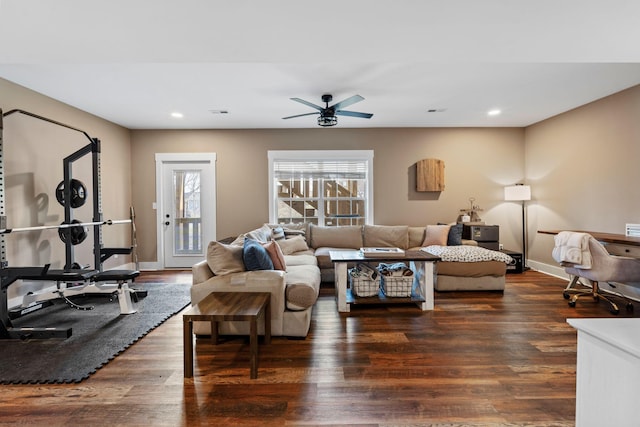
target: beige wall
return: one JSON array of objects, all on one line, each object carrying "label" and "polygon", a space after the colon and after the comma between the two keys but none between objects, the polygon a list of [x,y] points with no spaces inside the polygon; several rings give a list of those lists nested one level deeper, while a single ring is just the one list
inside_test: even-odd
[{"label": "beige wall", "polygon": [[548,265],[557,266],[551,257],[553,236],[537,234],[537,230],[550,229],[567,229],[588,230],[625,234],[625,223],[640,223],[640,169],[638,165],[640,154],[640,85],[629,89],[528,127],[525,131],[526,149],[526,177],[532,188],[532,200],[528,207],[529,258]]},{"label": "beige wall", "polygon": [[[63,158],[91,142],[83,134],[21,114],[13,114],[4,118],[3,146],[5,174],[5,209],[9,228],[59,224],[64,220],[64,209],[55,199],[55,189],[63,177]],[[22,109],[86,131],[91,136],[101,140],[102,211],[104,219],[128,219],[131,202],[131,175],[130,130],[121,127],[7,81],[0,78],[0,107],[4,113],[14,109]],[[56,229],[35,232],[13,233],[5,236],[9,266],[33,266],[51,263],[53,268],[61,268],[64,264],[64,246],[58,236]],[[103,228],[103,242],[106,247],[125,247],[130,245],[130,229],[128,225],[114,225]],[[74,163],[73,176],[81,180],[90,188],[92,181],[91,170],[91,155]],[[85,242],[75,247],[76,261],[93,265],[93,240],[90,236]],[[89,202],[74,211],[74,217],[82,221],[92,221],[92,206]],[[122,257],[106,261],[105,268],[127,263],[131,258]]]},{"label": "beige wall", "polygon": [[[290,130],[144,130],[130,131],[34,92],[0,79],[0,106],[5,112],[14,108],[22,108],[85,130],[102,141],[102,184],[104,218],[127,218],[130,204],[136,207],[140,261],[156,262],[156,214],[152,207],[155,197],[155,153],[178,152],[217,152],[218,205],[217,220],[218,238],[228,237],[258,226],[268,219],[267,172],[267,151],[298,149],[374,149],[375,223],[421,225],[455,219],[460,208],[467,207],[470,196],[485,210],[480,214],[486,222],[501,225],[501,240],[507,248],[520,249],[520,205],[503,202],[502,186],[526,180],[532,186],[533,200],[527,205],[529,258],[535,262],[555,266],[551,258],[552,236],[536,234],[539,229],[584,229],[623,233],[625,223],[640,223],[640,172],[636,164],[640,155],[640,85],[526,128],[322,129]],[[14,115],[4,119],[4,131],[6,188],[5,203],[11,227],[58,223],[62,220],[62,207],[55,202],[53,192],[62,175],[62,158],[86,143],[82,136],[33,119]],[[29,265],[61,261],[62,247],[56,234],[44,232],[33,236],[7,236],[9,265]],[[439,158],[445,161],[445,190],[442,194],[414,192],[415,163],[422,158]],[[104,229],[105,246],[123,246],[129,243],[129,229],[114,226]],[[79,212],[77,217],[89,219],[90,213]],[[78,166],[78,174],[88,173],[88,169]]]},{"label": "beige wall", "polygon": [[[461,208],[468,208],[470,196],[485,210],[480,214],[485,222],[501,225],[501,236],[506,247],[519,248],[521,232],[520,205],[503,202],[503,186],[522,181],[524,170],[524,130],[520,128],[390,129],[317,129],[299,130],[199,130],[181,131],[159,130],[132,130],[133,199],[138,217],[138,237],[140,261],[156,262],[156,212],[151,208],[155,198],[155,153],[172,152],[215,152],[217,156],[217,238],[234,236],[268,222],[267,150],[374,149],[374,220],[376,224],[396,224],[423,225],[455,220]],[[415,188],[415,163],[422,158],[439,158],[445,161],[445,191],[441,193],[416,193]]]}]

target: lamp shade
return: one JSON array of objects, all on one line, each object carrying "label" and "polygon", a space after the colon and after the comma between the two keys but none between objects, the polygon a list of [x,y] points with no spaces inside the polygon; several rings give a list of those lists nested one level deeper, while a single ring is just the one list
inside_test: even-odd
[{"label": "lamp shade", "polygon": [[522,184],[518,185],[508,186],[504,187],[504,201],[526,201],[531,200],[531,189],[529,185],[523,185]]}]

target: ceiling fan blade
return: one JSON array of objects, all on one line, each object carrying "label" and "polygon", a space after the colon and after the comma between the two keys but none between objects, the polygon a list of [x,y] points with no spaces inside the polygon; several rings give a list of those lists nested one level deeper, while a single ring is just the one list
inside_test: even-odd
[{"label": "ceiling fan blade", "polygon": [[308,113],[295,115],[284,117],[283,118],[283,119],[287,119],[299,117],[313,115],[317,115],[320,113],[316,112],[311,112],[313,113]]},{"label": "ceiling fan blade", "polygon": [[303,104],[318,110],[321,111],[323,110],[323,107],[321,107],[305,100],[298,98],[289,98],[292,100]]},{"label": "ceiling fan blade", "polygon": [[354,117],[365,118],[369,119],[374,115],[370,113],[355,112],[351,111],[349,111],[339,110],[335,112],[335,115],[348,116]]},{"label": "ceiling fan blade", "polygon": [[339,110],[353,104],[361,101],[365,99],[362,96],[358,95],[354,95],[350,97],[331,106],[334,110]]}]

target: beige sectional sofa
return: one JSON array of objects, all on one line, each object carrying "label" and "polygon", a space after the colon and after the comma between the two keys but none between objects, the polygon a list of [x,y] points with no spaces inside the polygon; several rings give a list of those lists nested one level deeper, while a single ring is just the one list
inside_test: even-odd
[{"label": "beige sectional sofa", "polygon": [[[266,225],[258,229],[240,236],[235,241],[228,245],[217,242],[210,242],[208,249],[207,258],[192,267],[193,278],[191,290],[191,303],[196,304],[212,292],[271,292],[271,336],[306,337],[310,326],[312,308],[317,299],[320,286],[320,271],[312,251],[299,251],[294,255],[283,255],[286,270],[262,270],[246,271],[242,265],[242,243],[246,237],[267,244],[272,238],[271,228]],[[248,335],[249,327],[247,322],[231,322],[220,322],[219,333],[223,335]],[[211,327],[209,322],[194,322],[194,333],[200,335],[210,335]],[[263,334],[263,330],[258,331]]]},{"label": "beige sectional sofa", "polygon": [[[329,251],[344,250],[356,250],[362,247],[397,247],[407,250],[416,250],[429,245],[446,245],[454,239],[456,245],[468,245],[475,246],[477,242],[461,239],[461,227],[437,226],[418,227],[377,225],[326,227],[305,224],[265,225],[240,236],[228,245],[217,242],[210,242],[207,258],[193,266],[192,304],[199,302],[211,292],[222,291],[247,292],[268,290],[271,294],[272,311],[271,321],[273,336],[305,337],[310,325],[312,308],[317,298],[321,282],[334,282],[334,267],[329,256]],[[436,290],[504,290],[506,264],[492,261],[477,263],[443,263],[443,271],[438,273],[435,283]],[[243,243],[247,238],[268,245],[274,240],[283,260],[284,270],[267,270],[245,271],[238,253],[242,252]],[[248,325],[244,322],[225,322],[220,325],[220,334],[248,334]],[[196,334],[210,334],[210,323],[196,322],[194,329]],[[469,264],[460,269],[460,264]],[[230,270],[227,264],[234,264]],[[228,261],[235,257],[234,263]]]}]

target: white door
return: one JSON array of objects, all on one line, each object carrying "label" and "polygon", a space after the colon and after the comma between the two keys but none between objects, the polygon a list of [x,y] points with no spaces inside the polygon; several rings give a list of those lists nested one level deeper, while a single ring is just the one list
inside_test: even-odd
[{"label": "white door", "polygon": [[159,228],[158,261],[162,260],[164,268],[189,268],[194,264],[205,259],[207,246],[210,241],[215,240],[216,211],[215,206],[215,153],[171,154],[164,153],[156,155],[159,188],[158,222]]}]

